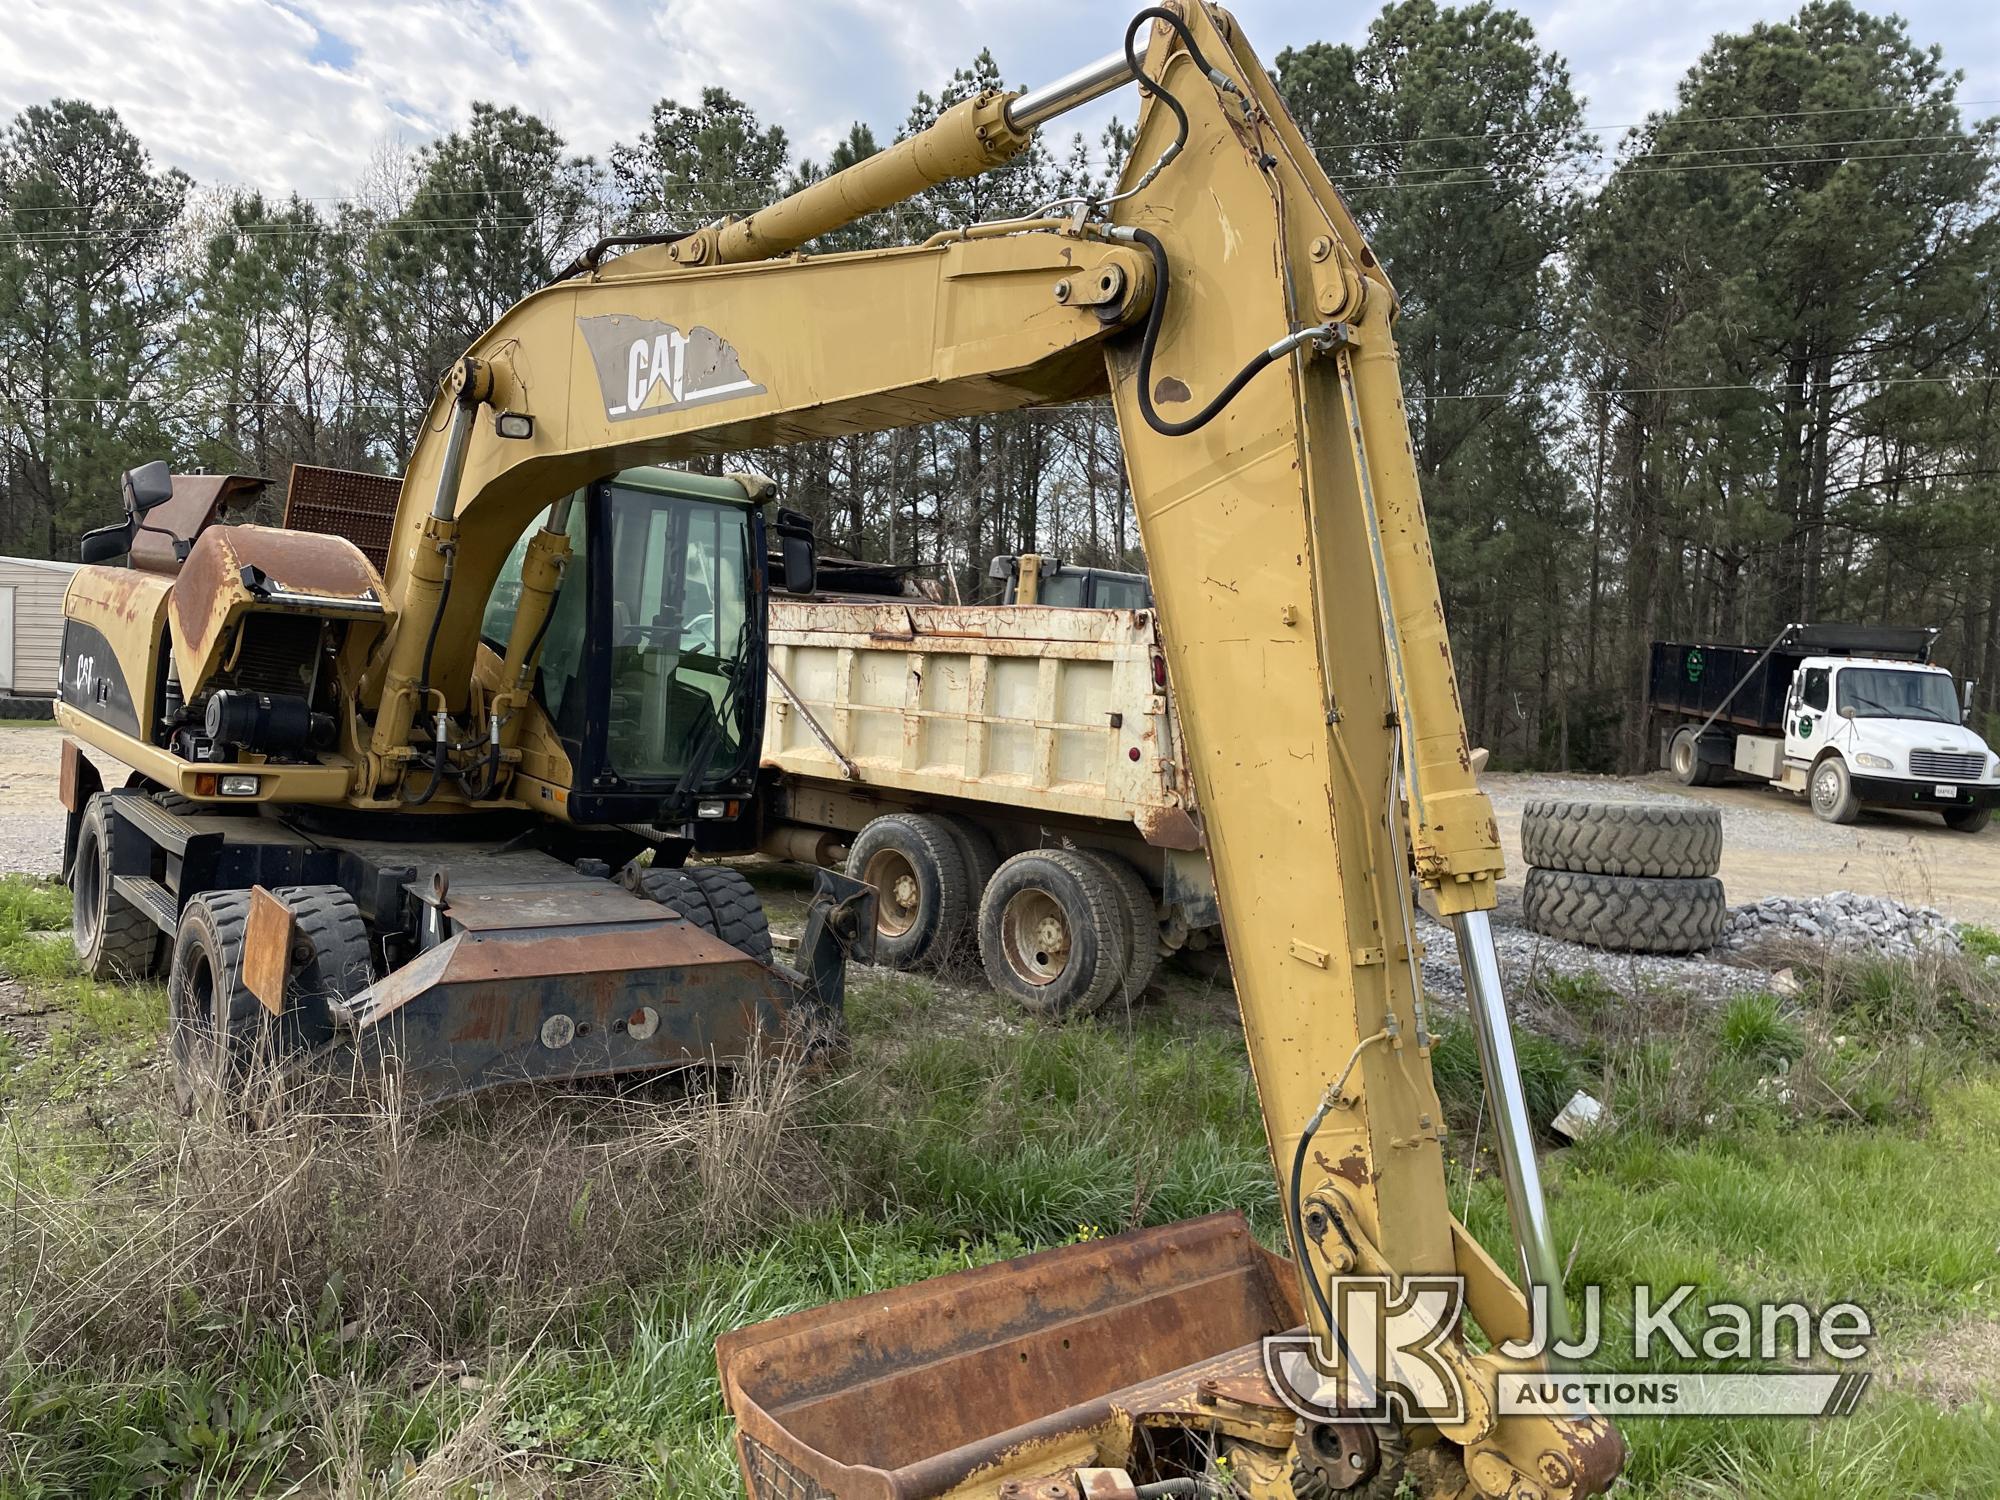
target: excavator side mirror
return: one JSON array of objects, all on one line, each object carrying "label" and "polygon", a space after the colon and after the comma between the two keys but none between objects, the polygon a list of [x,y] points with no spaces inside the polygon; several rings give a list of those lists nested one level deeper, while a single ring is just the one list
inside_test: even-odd
[{"label": "excavator side mirror", "polygon": [[129,521],[110,526],[94,529],[84,534],[79,543],[79,559],[86,564],[100,564],[112,562],[130,553],[133,524]]},{"label": "excavator side mirror", "polygon": [[162,460],[156,460],[124,472],[120,481],[128,514],[135,517],[143,515],[171,498],[173,494],[172,476],[168,464]]},{"label": "excavator side mirror", "polygon": [[810,594],[814,590],[817,570],[816,545],[810,519],[797,512],[782,508],[777,512],[776,526],[783,569],[783,587],[791,594]]}]

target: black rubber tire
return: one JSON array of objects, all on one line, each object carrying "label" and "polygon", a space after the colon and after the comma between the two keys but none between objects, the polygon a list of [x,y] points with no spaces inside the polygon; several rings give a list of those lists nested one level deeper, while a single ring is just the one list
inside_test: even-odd
[{"label": "black rubber tire", "polygon": [[850,846],[845,873],[877,887],[876,963],[900,970],[916,969],[949,959],[970,930],[975,906],[963,855],[946,819],[927,814],[897,813],[876,818],[864,827]]},{"label": "black rubber tire", "polygon": [[368,929],[352,896],[341,886],[322,885],[281,887],[271,892],[292,910],[297,936],[311,946],[310,958],[293,964],[287,987],[286,1013],[281,1026],[280,1045],[288,1049],[314,1047],[331,1041],[335,1032],[330,1005],[351,999],[374,982],[375,971]]},{"label": "black rubber tire", "polygon": [[1968,809],[1946,812],[1942,815],[1946,825],[1955,831],[1974,834],[1984,831],[1992,821],[1993,812],[1991,808],[1979,809]]},{"label": "black rubber tire", "polygon": [[1683,785],[1705,786],[1711,783],[1716,768],[1700,756],[1694,728],[1688,727],[1677,731],[1670,743],[1668,768]]},{"label": "black rubber tire", "polygon": [[630,884],[635,893],[673,910],[701,929],[768,965],[773,952],[768,920],[755,891],[738,871],[718,866],[663,868],[658,866],[637,870]]},{"label": "black rubber tire", "polygon": [[1128,1005],[1140,997],[1154,978],[1161,960],[1158,904],[1142,876],[1131,863],[1116,855],[1099,851],[1084,851],[1104,868],[1117,895],[1126,924],[1127,958],[1125,977],[1118,991],[1119,998]]},{"label": "black rubber tire", "polygon": [[108,982],[129,982],[147,979],[158,973],[167,938],[140,907],[115,891],[111,881],[109,824],[114,815],[102,795],[90,799],[80,821],[70,880],[73,897],[72,935],[78,962],[90,979]]},{"label": "black rubber tire", "polygon": [[225,890],[199,894],[185,905],[175,938],[169,974],[170,1048],[176,1070],[176,1093],[185,1111],[207,1097],[219,1098],[225,1107],[232,1107],[256,1069],[276,1057],[274,1020],[242,981],[243,946],[251,900],[248,890]]},{"label": "black rubber tire", "polygon": [[1644,953],[1682,953],[1707,948],[1721,936],[1729,914],[1721,881],[1710,877],[1679,879],[1625,877],[1529,868],[1523,891],[1523,922],[1531,932],[1604,950]]},{"label": "black rubber tire", "polygon": [[[1000,865],[981,902],[978,946],[989,983],[1033,1013],[1055,1019],[1092,1013],[1120,990],[1128,971],[1129,923],[1111,875],[1097,859],[1072,850],[1036,850],[1019,853]],[[1028,948],[1040,926],[1029,898],[1038,896],[1045,916],[1058,922],[1069,943],[1059,961],[1046,950]]]},{"label": "black rubber tire", "polygon": [[1524,861],[1527,865],[1574,872],[1641,877],[1691,878],[1712,875],[1718,870],[1722,847],[1721,809],[1693,804],[1639,804],[1538,800],[1523,807],[1521,836]]},{"label": "black rubber tire", "polygon": [[1849,772],[1839,754],[1829,754],[1813,768],[1808,785],[1808,801],[1815,815],[1824,821],[1839,825],[1852,824],[1857,818],[1861,808],[1860,800],[1853,790]]},{"label": "black rubber tire", "polygon": [[957,845],[966,871],[968,895],[967,929],[976,928],[978,906],[987,885],[1001,862],[995,841],[987,831],[969,819],[958,815],[940,814],[935,817]]}]

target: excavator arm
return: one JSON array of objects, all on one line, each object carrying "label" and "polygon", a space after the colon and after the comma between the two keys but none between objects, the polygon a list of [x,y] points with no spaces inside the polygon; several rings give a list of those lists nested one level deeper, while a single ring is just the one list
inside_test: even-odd
[{"label": "excavator arm", "polygon": [[[1561,1291],[1486,921],[1502,863],[1492,811],[1474,778],[1407,426],[1394,341],[1396,293],[1229,15],[1195,2],[1140,13],[1121,52],[1043,91],[966,100],[926,132],[757,214],[600,261],[526,299],[481,339],[437,398],[407,477],[386,584],[395,615],[364,651],[368,740],[353,747],[367,785],[386,794],[414,773],[413,721],[476,714],[476,618],[510,545],[534,517],[586,482],[626,467],[1054,402],[1107,399],[1115,409],[1162,622],[1299,1288],[1296,1304],[1332,1368],[1368,1363],[1343,1337],[1335,1290],[1347,1276],[1460,1278],[1466,1317],[1493,1347],[1528,1330],[1528,1297],[1451,1216],[1409,879],[1412,869],[1455,932],[1485,1066],[1525,1284]],[[976,1418],[952,1418],[948,1457],[901,1437],[813,1470],[812,1412],[829,1413],[837,1371],[771,1376],[773,1354],[816,1365],[819,1321],[727,1343],[722,1357],[754,1491],[781,1493],[757,1467],[767,1458],[828,1493],[976,1494],[1068,1462],[1069,1481],[1136,1460],[1135,1433],[1173,1427],[1166,1408],[1120,1402],[1122,1346],[1095,1348],[1088,1377],[1044,1369],[1048,1412],[1013,1412],[1007,1442],[981,1450]],[[1307,1495],[1395,1477],[1407,1442],[1432,1454],[1423,1492],[1560,1499],[1605,1488],[1623,1459],[1616,1432],[1588,1411],[1503,1415],[1497,1395],[1509,1362],[1458,1327],[1441,1352],[1465,1399],[1455,1413],[1356,1423],[1268,1420],[1242,1457],[1252,1490]],[[1114,194],[892,250],[832,256],[797,253],[813,237],[945,179],[990,169],[1023,147],[1037,123],[1137,75],[1145,86],[1132,158]],[[553,510],[501,673],[501,687],[526,681],[563,529]],[[1015,1269],[1049,1306],[1060,1301],[1032,1260]],[[1214,1349],[1217,1367],[1242,1374],[1242,1352]],[[886,1352],[854,1378],[885,1381]]]}]

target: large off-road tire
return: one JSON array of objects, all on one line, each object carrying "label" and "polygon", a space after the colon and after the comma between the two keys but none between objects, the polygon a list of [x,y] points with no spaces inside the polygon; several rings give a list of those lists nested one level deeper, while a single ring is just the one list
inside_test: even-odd
[{"label": "large off-road tire", "polygon": [[80,822],[70,880],[73,896],[72,936],[79,964],[90,978],[101,981],[138,981],[158,972],[166,939],[141,908],[114,890],[110,865],[110,823],[115,814],[101,795],[88,802]]},{"label": "large off-road tire", "polygon": [[1809,781],[1809,801],[1815,815],[1825,821],[1836,824],[1851,824],[1858,817],[1861,805],[1858,795],[1854,792],[1847,766],[1838,754],[1829,754],[1814,768]]},{"label": "large off-road tire", "polygon": [[768,919],[755,890],[740,872],[723,866],[698,866],[675,869],[656,866],[637,871],[631,884],[635,892],[681,914],[696,926],[763,963],[770,964],[773,951]]},{"label": "large off-road tire", "polygon": [[1052,1019],[1085,1014],[1100,1008],[1123,985],[1128,971],[1129,923],[1112,876],[1097,859],[1074,851],[1034,849],[1005,860],[989,884],[980,908],[979,947],[985,971],[993,987],[1035,1013]]},{"label": "large off-road tire", "polygon": [[374,982],[375,972],[369,933],[353,897],[342,886],[282,886],[271,893],[288,906],[294,917],[295,937],[310,949],[302,962],[296,956],[291,968],[279,1046],[286,1049],[314,1047],[333,1039],[332,1005],[352,999]]},{"label": "large off-road tire", "polygon": [[1678,731],[1671,740],[1669,750],[1669,770],[1683,785],[1704,786],[1711,784],[1716,768],[1700,755],[1695,730],[1690,726]]},{"label": "large off-road tire", "polygon": [[1718,869],[1722,846],[1721,812],[1718,808],[1688,804],[1634,804],[1543,800],[1527,803],[1522,814],[1522,853],[1527,865],[1574,872],[1641,877],[1687,878],[1713,875]]},{"label": "large off-road tire", "polygon": [[251,894],[246,890],[204,892],[186,903],[175,938],[169,972],[170,1048],[176,1069],[176,1091],[183,1110],[190,1110],[207,1097],[233,1108],[253,1076],[276,1057],[274,1020],[243,982],[242,965]]},{"label": "large off-road tire", "polygon": [[1132,864],[1117,855],[1096,851],[1086,852],[1105,869],[1119,900],[1127,931],[1127,963],[1125,976],[1117,994],[1126,1005],[1136,1001],[1152,981],[1161,959],[1158,906],[1152,892],[1139,872]]},{"label": "large off-road tire", "polygon": [[1711,878],[1674,879],[1626,877],[1529,868],[1523,892],[1523,921],[1529,930],[1545,936],[1607,950],[1647,953],[1684,953],[1708,947],[1720,937],[1729,915],[1721,881]]},{"label": "large off-road tire", "polygon": [[1968,809],[1944,812],[1943,819],[1947,826],[1956,831],[1968,833],[1978,833],[1984,831],[1992,821],[1993,810],[1989,808],[1981,809]]},{"label": "large off-road tire", "polygon": [[896,813],[874,819],[862,829],[850,846],[845,873],[872,886],[877,892],[876,962],[888,967],[907,970],[948,959],[969,930],[971,913],[976,912],[964,855],[946,819],[926,814]]}]

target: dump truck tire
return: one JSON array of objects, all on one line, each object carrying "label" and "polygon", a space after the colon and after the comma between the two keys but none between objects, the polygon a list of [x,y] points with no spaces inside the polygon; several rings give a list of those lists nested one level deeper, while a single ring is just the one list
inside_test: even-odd
[{"label": "dump truck tire", "polygon": [[1704,786],[1711,784],[1715,768],[1701,757],[1695,731],[1690,727],[1681,729],[1673,736],[1669,751],[1669,769],[1683,785]]},{"label": "dump truck tire", "polygon": [[772,947],[768,919],[754,890],[739,872],[721,867],[668,868],[652,867],[639,871],[632,885],[634,892],[673,910],[708,933],[766,964],[772,961]]},{"label": "dump truck tire", "polygon": [[863,828],[850,847],[845,872],[877,890],[876,962],[891,968],[910,970],[949,959],[969,930],[971,914],[976,910],[964,857],[946,819],[926,814],[900,813],[877,817]]},{"label": "dump truck tire", "polygon": [[1161,960],[1158,909],[1154,896],[1136,867],[1117,855],[1088,850],[1085,854],[1103,867],[1119,899],[1127,930],[1127,961],[1125,977],[1117,994],[1126,1005],[1138,1000],[1151,982]]},{"label": "dump truck tire", "polygon": [[1636,804],[1544,800],[1527,803],[1522,815],[1522,849],[1527,865],[1562,871],[1638,877],[1692,878],[1716,874],[1722,847],[1721,813],[1718,808],[1689,805]]},{"label": "dump truck tire", "polygon": [[1975,834],[1984,831],[1992,821],[1993,809],[1966,809],[1943,813],[1943,819],[1946,825],[1955,831]]},{"label": "dump truck tire", "polygon": [[88,803],[80,823],[70,881],[73,894],[72,938],[79,963],[89,977],[99,981],[139,981],[158,973],[166,937],[137,905],[114,890],[110,859],[110,820],[114,815],[102,797],[95,797]]},{"label": "dump truck tire", "polygon": [[1129,922],[1111,875],[1097,859],[1074,851],[1034,849],[1005,860],[989,884],[980,909],[979,946],[984,969],[994,988],[1036,1014],[1054,1019],[1094,1012],[1121,988],[1128,970]]},{"label": "dump truck tire", "polygon": [[946,814],[936,818],[957,845],[966,871],[968,898],[966,924],[968,931],[976,929],[978,908],[985,889],[1000,864],[1000,858],[993,838],[986,830],[965,817]]},{"label": "dump truck tire", "polygon": [[293,964],[287,988],[286,1013],[281,1024],[280,1045],[287,1048],[316,1046],[332,1039],[334,1032],[331,1007],[360,993],[374,981],[375,973],[369,933],[354,898],[343,887],[328,885],[280,887],[272,891],[293,913],[296,936],[310,946],[310,956]]},{"label": "dump truck tire", "polygon": [[1626,877],[1531,868],[1527,871],[1523,895],[1523,920],[1528,929],[1541,935],[1607,950],[1643,953],[1684,953],[1708,947],[1720,937],[1729,915],[1721,881],[1710,877],[1683,879]]}]

